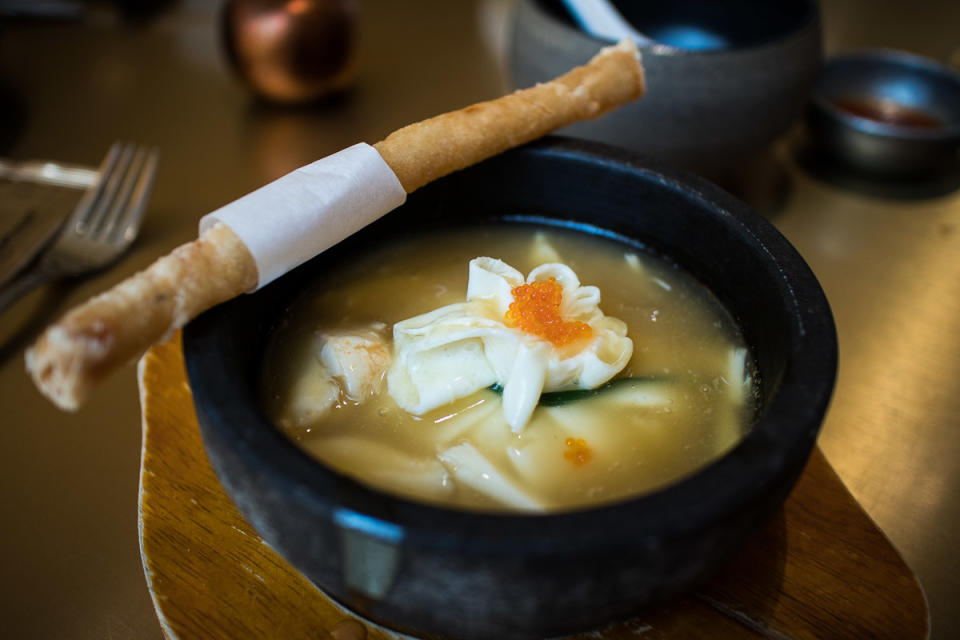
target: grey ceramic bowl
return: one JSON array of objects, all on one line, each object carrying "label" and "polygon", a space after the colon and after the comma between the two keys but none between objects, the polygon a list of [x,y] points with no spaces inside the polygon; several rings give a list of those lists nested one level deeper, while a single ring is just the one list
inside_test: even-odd
[{"label": "grey ceramic bowl", "polygon": [[[579,140],[551,138],[508,152],[421,188],[401,207],[349,239],[251,295],[243,296],[203,314],[184,330],[184,351],[196,409],[208,455],[226,490],[263,539],[328,594],[363,616],[417,636],[483,640],[551,637],[589,629],[633,615],[699,583],[719,567],[782,502],[802,470],[816,438],[833,387],[836,364],[836,341],[831,313],[817,281],[799,255],[772,226],[740,202],[705,181],[678,174],[625,151]],[[534,224],[554,225],[613,238],[632,250],[652,251],[678,263],[709,287],[735,317],[754,356],[762,380],[760,413],[743,441],[722,458],[672,485],[634,498],[574,511],[541,515],[471,512],[420,503],[373,490],[309,457],[270,423],[259,403],[264,348],[271,332],[284,320],[284,310],[310,285],[365,248],[388,239],[399,240],[440,227],[483,224]]]},{"label": "grey ceramic bowl", "polygon": [[[703,51],[689,50],[663,44],[640,47],[647,78],[647,93],[640,101],[624,106],[598,120],[576,123],[561,133],[625,146],[676,166],[715,178],[723,178],[727,171],[758,153],[802,114],[821,64],[819,8],[814,0],[733,0],[721,3],[714,0],[657,0],[650,2],[615,2],[623,14],[642,32],[656,38],[685,25],[710,33],[726,44],[725,48]],[[559,0],[521,0],[516,11],[509,62],[513,83],[520,88],[544,81],[586,61],[608,42],[590,36],[577,27]]]},{"label": "grey ceramic bowl", "polygon": [[831,58],[824,66],[814,92],[809,115],[811,138],[817,151],[829,159],[855,170],[879,176],[902,176],[928,174],[956,168],[960,146],[960,75],[947,67],[928,59],[904,52],[883,50],[851,53]]}]

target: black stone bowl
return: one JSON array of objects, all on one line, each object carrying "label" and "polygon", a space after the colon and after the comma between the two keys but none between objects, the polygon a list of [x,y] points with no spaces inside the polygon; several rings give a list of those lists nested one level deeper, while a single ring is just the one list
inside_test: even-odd
[{"label": "black stone bowl", "polygon": [[849,53],[830,58],[825,64],[813,94],[808,116],[812,140],[817,151],[825,157],[853,170],[881,177],[917,176],[958,170],[960,155],[960,74],[935,61],[901,51],[876,50]]},{"label": "black stone bowl", "polygon": [[[627,617],[693,586],[709,574],[782,503],[801,472],[813,446],[833,388],[836,365],[835,329],[825,296],[803,259],[771,225],[725,192],[701,180],[658,168],[632,153],[594,143],[551,137],[444,178],[412,194],[407,203],[371,226],[256,293],[219,306],[192,322],[183,333],[187,368],[207,453],[228,494],[265,541],[332,597],[363,616],[398,630],[429,637],[500,639],[545,637],[589,629]],[[679,263],[712,290],[739,323],[756,360],[762,381],[762,408],[747,437],[728,454],[689,477],[654,493],[591,509],[545,515],[487,514],[426,505],[372,490],[308,457],[269,422],[258,402],[262,356],[267,339],[284,310],[306,288],[366,244],[387,237],[401,239],[435,227],[479,223],[501,224],[519,218],[618,236],[627,245],[644,247]]]}]

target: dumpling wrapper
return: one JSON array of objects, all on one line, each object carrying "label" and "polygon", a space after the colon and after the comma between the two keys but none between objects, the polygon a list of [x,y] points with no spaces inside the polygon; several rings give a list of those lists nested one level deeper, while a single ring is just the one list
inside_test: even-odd
[{"label": "dumpling wrapper", "polygon": [[[411,497],[425,496],[435,500],[450,495],[455,489],[450,474],[439,459],[415,457],[399,451],[393,447],[368,438],[353,436],[335,436],[321,440],[316,449],[321,458],[326,459],[342,472],[377,486],[402,493]],[[355,473],[354,469],[365,469],[364,475]]]},{"label": "dumpling wrapper", "polygon": [[450,448],[438,455],[439,460],[444,463],[457,481],[493,499],[501,504],[525,511],[544,511],[545,504],[513,482],[471,444],[465,442]]},{"label": "dumpling wrapper", "polygon": [[[496,383],[502,385],[504,418],[513,432],[518,433],[526,426],[542,392],[576,389],[592,389],[606,382],[624,368],[632,355],[633,343],[626,335],[626,325],[618,319],[605,316],[599,308],[600,291],[594,286],[581,286],[577,275],[565,264],[549,263],[536,268],[525,279],[519,271],[497,259],[482,257],[470,261],[466,302],[453,304],[394,324],[394,361],[387,377],[388,391],[399,406],[412,413],[419,415]],[[513,299],[512,289],[523,284],[552,278],[563,288],[560,314],[565,320],[584,322],[592,328],[592,337],[571,351],[570,347],[557,347],[548,341],[505,324],[505,315]]]}]

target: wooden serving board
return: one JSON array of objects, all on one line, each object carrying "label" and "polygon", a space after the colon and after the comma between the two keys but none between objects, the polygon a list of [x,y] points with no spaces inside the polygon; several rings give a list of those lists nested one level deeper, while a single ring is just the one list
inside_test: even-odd
[{"label": "wooden serving board", "polygon": [[[205,454],[186,377],[179,335],[149,351],[140,362],[139,375],[143,423],[140,501],[141,548],[147,581],[165,635],[172,640],[261,638],[358,640],[395,638],[394,634],[342,610],[263,542],[241,516],[219,484]],[[713,580],[697,592],[638,618],[574,637],[583,639],[634,640],[765,638],[781,640],[844,639],[922,639],[928,636],[929,620],[925,596],[914,574],[883,534],[849,494],[818,448],[796,487],[780,511]]]}]

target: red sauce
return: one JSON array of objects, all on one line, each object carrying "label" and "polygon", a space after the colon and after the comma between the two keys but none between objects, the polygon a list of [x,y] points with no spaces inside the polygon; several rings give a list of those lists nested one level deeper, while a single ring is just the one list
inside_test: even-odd
[{"label": "red sauce", "polygon": [[839,109],[856,116],[891,125],[927,129],[940,128],[943,122],[926,112],[915,108],[905,106],[891,99],[851,97],[837,98],[832,101],[833,105]]}]

